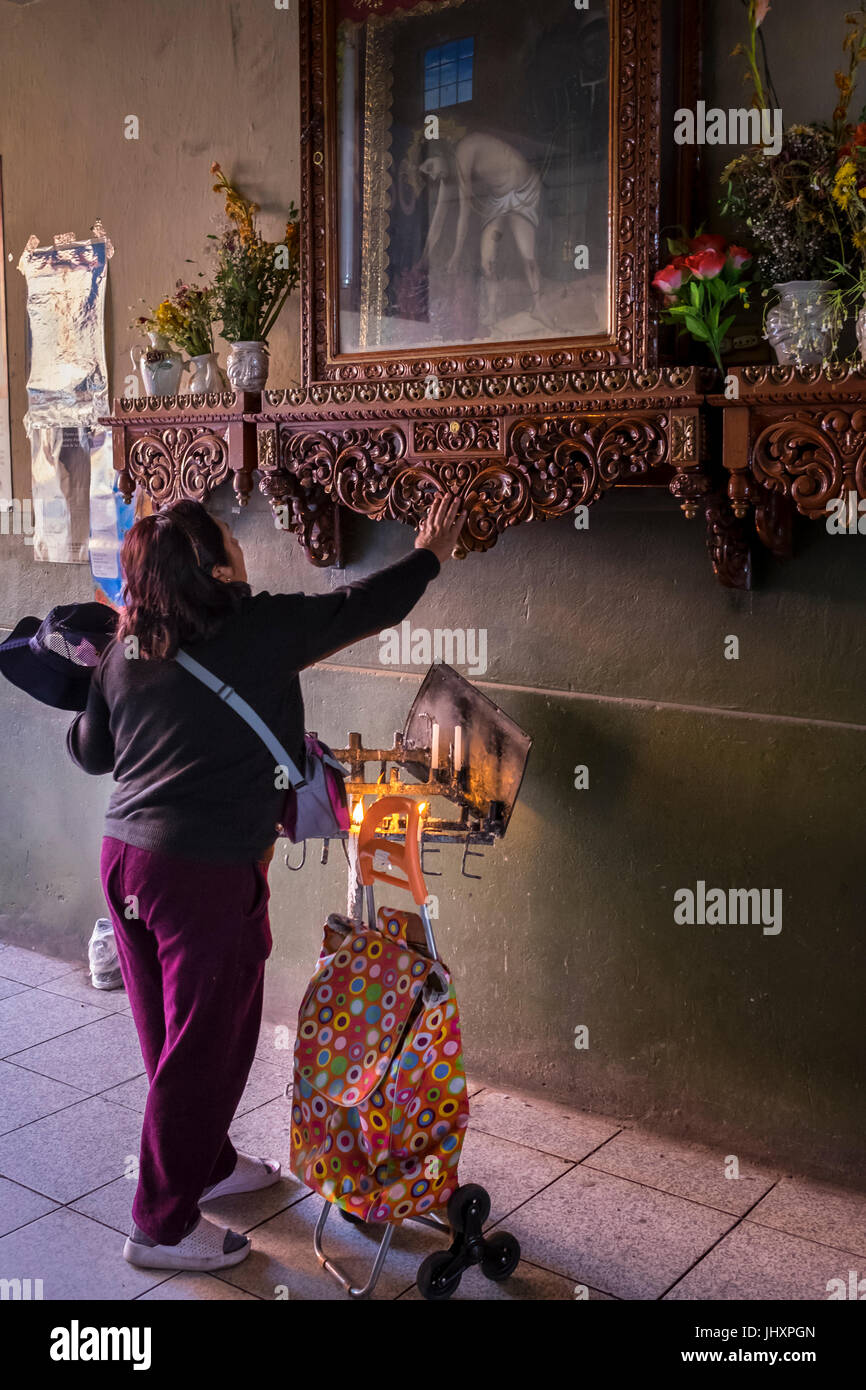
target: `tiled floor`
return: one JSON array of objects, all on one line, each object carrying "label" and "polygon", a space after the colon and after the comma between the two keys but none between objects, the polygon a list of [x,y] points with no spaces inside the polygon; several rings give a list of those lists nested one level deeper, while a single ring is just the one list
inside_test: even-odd
[{"label": "tiled floor", "polygon": [[[455,1297],[472,1299],[825,1300],[829,1281],[866,1273],[866,1196],[742,1164],[738,1178],[726,1176],[726,1156],[533,1097],[501,1092],[471,1084],[472,1115],[461,1162],[461,1180],[483,1183],[491,1195],[490,1225],[511,1231],[520,1241],[524,1259],[506,1284],[488,1283],[476,1269],[467,1272]],[[16,947],[0,945],[0,1278],[42,1278],[45,1299],[338,1299],[346,1296],[316,1262],[311,1239],[321,1202],[290,1176],[263,1192],[214,1204],[208,1212],[239,1231],[252,1232],[253,1254],[221,1276],[168,1274],[134,1269],[123,1260],[146,1081],[125,993],[94,991],[85,970]],[[265,1024],[253,1069],[231,1135],[244,1151],[279,1157],[288,1174],[288,1104],[283,1093],[289,1075],[292,1039]],[[418,1299],[415,1277],[421,1259],[444,1242],[428,1229],[410,1225],[398,1231],[374,1297]],[[332,1215],[325,1232],[326,1246],[361,1283],[372,1261],[375,1238]]]}]

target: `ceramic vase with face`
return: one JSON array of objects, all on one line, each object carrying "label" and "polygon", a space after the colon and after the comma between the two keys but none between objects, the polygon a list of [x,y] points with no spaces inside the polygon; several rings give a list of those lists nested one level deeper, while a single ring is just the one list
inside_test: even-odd
[{"label": "ceramic vase with face", "polygon": [[269,357],[267,345],[260,341],[240,341],[231,344],[227,362],[227,372],[232,388],[237,391],[258,391],[264,389],[269,369]]}]

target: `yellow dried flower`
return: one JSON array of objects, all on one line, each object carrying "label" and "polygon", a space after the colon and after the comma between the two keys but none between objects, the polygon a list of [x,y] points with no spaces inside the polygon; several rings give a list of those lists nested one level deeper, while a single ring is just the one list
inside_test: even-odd
[{"label": "yellow dried flower", "polygon": [[225,193],[225,211],[228,218],[236,225],[242,242],[248,244],[259,240],[254,217],[260,210],[259,205],[245,198],[226,176],[217,162],[211,166],[211,173],[216,174],[219,181],[213,185],[213,191]]}]

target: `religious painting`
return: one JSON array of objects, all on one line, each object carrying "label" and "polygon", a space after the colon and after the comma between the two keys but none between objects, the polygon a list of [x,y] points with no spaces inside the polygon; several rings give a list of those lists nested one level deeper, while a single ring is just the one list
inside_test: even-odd
[{"label": "religious painting", "polygon": [[[621,77],[620,46],[637,38],[634,6],[615,0],[543,0],[336,0],[324,6],[327,146],[312,156],[317,169],[326,164],[329,271],[328,357],[407,355],[437,349],[578,339],[587,345],[620,344],[624,301],[633,287],[617,285],[619,238],[623,230],[620,169],[629,165],[628,198],[637,198],[654,162],[650,150],[637,156],[631,127],[640,116],[638,99],[650,101],[653,76],[632,59]],[[624,226],[631,238],[643,236],[646,199]],[[658,135],[649,122],[643,136],[651,143]]]}]

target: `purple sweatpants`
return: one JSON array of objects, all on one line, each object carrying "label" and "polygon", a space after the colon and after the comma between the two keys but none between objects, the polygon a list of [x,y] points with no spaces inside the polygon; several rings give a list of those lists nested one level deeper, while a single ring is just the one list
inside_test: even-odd
[{"label": "purple sweatpants", "polygon": [[272,946],[268,915],[267,865],[206,863],[133,847],[107,836],[102,845],[101,880],[114,928],[121,969],[150,1084],[142,1130],[138,1186],[132,1208],[134,1222],[157,1243],[177,1244],[196,1214],[202,1190],[230,1175],[238,1157],[227,1133],[247,1080],[260,1031],[265,963]]}]

